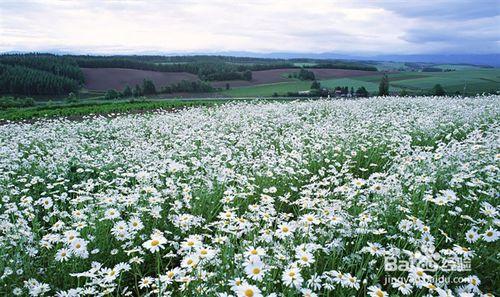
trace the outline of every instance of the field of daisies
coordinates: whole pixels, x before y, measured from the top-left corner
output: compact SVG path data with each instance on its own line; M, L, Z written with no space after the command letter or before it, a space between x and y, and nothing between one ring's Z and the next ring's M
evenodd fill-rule
M483 96L474 98L392 97L345 101L252 102L138 115L124 115L112 119L101 117L72 121L62 119L42 120L32 123L12 123L0 126L0 296L327 296L495 296L500 291L499 230L500 96Z

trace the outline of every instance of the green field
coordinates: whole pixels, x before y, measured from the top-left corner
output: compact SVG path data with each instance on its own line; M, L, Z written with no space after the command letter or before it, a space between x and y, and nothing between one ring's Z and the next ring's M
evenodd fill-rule
M0 110L0 123L8 121L27 120L37 118L68 117L79 117L89 115L117 113L140 112L163 109L175 109L198 106L208 106L219 103L226 102L219 99L177 99L169 99L165 100L155 100L133 101L118 100L114 101L91 101L69 104L62 102L55 104L51 103L41 104L35 107L19 108L11 108Z
M479 93L494 90L500 90L500 69L474 69L472 70L468 70L448 72L429 72L425 73L425 77L402 80L393 83L392 86L411 89L426 90L431 89L436 84L441 84L448 92L463 91L465 85L467 92L474 93Z
M375 66L376 66L379 71L399 70L402 69L408 69L404 62L395 62L387 61L383 61L381 62L376 62Z
M474 65L460 64L441 64L439 65L432 66L436 68L447 69L462 70L481 69L485 69L482 67Z
M294 66L299 67L309 67L314 66L319 64L317 63L311 63L304 62L300 63L294 63L293 62Z
M441 84L448 93L463 92L465 83L467 95L500 90L500 69L471 68L467 69L448 72L419 72L413 71L388 74L390 82L391 91L398 92L404 89L415 92L429 92L437 84ZM310 81L297 81L280 83L259 85L247 87L239 87L222 92L225 96L238 97L265 96L272 96L275 92L280 95L284 95L288 92L295 92L308 90L311 84ZM344 87L345 86L356 89L363 86L371 93L376 93L382 74L368 76L330 79L320 81L322 87L330 88L334 88L338 86Z
M462 92L466 82L467 85L467 93L472 94L484 92L488 92L494 90L500 90L500 69L492 69L477 68L472 69L448 72L408 72L389 74L390 84L393 90L400 89L406 89L418 91L427 91L433 88L437 84L441 84L449 93L457 91ZM378 85L381 75L371 76L351 78L353 80L355 80ZM367 89L370 87L365 85Z
M38 102L36 106L32 107L28 107L0 109L0 125L12 121L30 120L44 118L69 117L78 119L84 116L103 115L111 115L121 113L144 113L159 110L178 110L191 107L195 107L212 106L222 104L240 102L253 102L256 98L244 98L240 99L222 98L203 98L181 99L155 98L144 98L137 100L124 99L107 101L99 100L92 100L80 101L76 103L68 103L63 101L55 102ZM296 101L296 98L286 98L262 98L261 101L272 102L279 102Z
M285 94L288 92L295 92L309 90L312 82L310 81L294 81L292 82L277 83L271 84L267 84L245 87L240 87L228 90L223 91L222 94L233 97L244 97L267 96L272 96L275 92L279 94Z

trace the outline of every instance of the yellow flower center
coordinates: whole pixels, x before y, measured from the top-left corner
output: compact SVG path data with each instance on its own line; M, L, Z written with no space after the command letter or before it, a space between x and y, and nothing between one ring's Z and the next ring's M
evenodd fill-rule
M260 269L256 267L257 268L253 268L252 273L255 275L259 274L261 271Z
M154 239L154 240L151 241L151 246L154 246L152 247L157 246L160 244L159 240Z
M253 297L254 295L254 293L252 289L247 289L244 291L244 295L247 297Z

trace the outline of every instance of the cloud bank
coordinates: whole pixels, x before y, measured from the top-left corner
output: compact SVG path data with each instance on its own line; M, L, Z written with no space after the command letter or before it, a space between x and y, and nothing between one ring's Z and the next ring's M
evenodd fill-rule
M377 1L273 0L236 1L228 0L177 0L163 1L151 0L99 1L95 0L69 1L41 0L24 1L18 0L0 0L0 51L74 51L82 53L187 52L249 51L254 52L330 52L364 54L479 53L500 53L500 2L495 0L459 1Z

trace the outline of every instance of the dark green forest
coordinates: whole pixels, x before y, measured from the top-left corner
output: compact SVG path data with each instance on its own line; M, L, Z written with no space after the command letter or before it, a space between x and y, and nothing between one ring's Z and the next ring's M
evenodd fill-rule
M47 54L18 54L14 55L0 55L0 94L28 95L66 95L72 92L77 92L84 81L84 76L79 66L72 58Z
M25 55L0 55L0 63L2 64L14 66L22 66L35 69L49 72L59 76L62 76L70 78L82 83L84 82L84 77L80 68L74 59L66 56L59 56L48 54L27 54Z
M61 75L57 75L50 72L22 66L12 66L0 63L0 93L4 94L25 95L66 95L72 92L77 92L80 87L80 83L76 80Z

